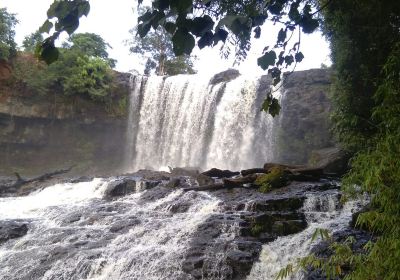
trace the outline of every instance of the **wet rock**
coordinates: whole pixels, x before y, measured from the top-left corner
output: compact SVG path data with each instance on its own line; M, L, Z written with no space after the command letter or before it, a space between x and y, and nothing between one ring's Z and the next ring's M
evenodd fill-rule
M228 69L228 70L218 73L213 76L210 81L210 84L213 85L223 82L228 82L233 80L240 76L240 72L238 70L234 69Z
M139 180L141 181L136 181L135 187L135 191L138 192L142 192L142 191L150 189L155 187L161 183L161 181L153 180Z
M255 182L255 179L256 181L258 175L256 174L249 174L249 175L241 177L230 179L223 179L224 186L228 188L240 187L244 185L245 184L249 184Z
M93 180L93 177L89 176L79 176L81 177L74 178L70 180L70 183L76 183L85 182L89 182Z
M200 173L198 169L188 167L186 168L182 168L176 167L171 170L171 174L174 176L187 176L196 177Z
M309 159L310 163L314 166L321 167L325 174L336 174L341 175L345 173L349 168L348 162L350 158L350 155L338 147L329 147L331 148L326 148L318 150L311 151L310 161Z
M125 180L116 180L114 181L109 183L105 192L105 196L109 198L120 196L124 196L124 195L135 192L136 188L136 183L135 181L127 183L129 182Z
M209 170L202 173L201 174L211 177L220 178L229 178L240 174L240 172L233 172L229 170L223 170L215 168L213 168Z
M18 238L24 236L28 231L28 225L26 222L16 221L0 221L0 244L5 242L8 240Z
M114 233L118 232L119 233L125 233L129 231L129 229L141 223L139 219L134 219L134 218L132 219L122 220L114 222L111 226L110 228L110 232Z
M262 173L266 173L269 171L263 168L252 168L250 169L241 170L241 172L240 172L242 176L244 176L252 174Z
M171 174L167 172L162 171L158 171L142 169L138 171L128 175L132 176L136 176L141 178L144 180L145 180L164 181L169 179L171 176Z
M214 183L214 180L210 177L206 175L202 174L199 174L195 176L195 180L196 180L199 186L209 185Z
M266 187L265 191L283 187L287 185L289 181L289 175L287 171L283 167L279 166L273 166L269 171L269 173L259 175L256 177L255 184L260 187Z
M166 185L166 187L171 188L189 188L195 184L195 179L191 177L181 176L183 177L172 177Z

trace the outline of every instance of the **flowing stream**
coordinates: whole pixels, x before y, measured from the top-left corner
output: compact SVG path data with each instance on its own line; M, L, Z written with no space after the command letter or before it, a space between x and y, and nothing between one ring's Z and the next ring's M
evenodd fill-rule
M24 197L0 199L0 214L1 220L9 219L29 221L30 229L27 235L19 239L12 240L0 248L0 279L124 279L191 279L180 270L183 255L193 232L207 217L218 210L219 200L206 193L184 193L180 190L174 191L162 198L152 201L142 200L142 193L138 193L113 201L103 200L102 196L108 184L107 180L96 179L90 182L73 184L59 184ZM186 212L172 215L169 208L174 204L184 204L188 207ZM124 230L125 226L131 230Z
M57 279L143 279L147 280L176 279L196 279L182 270L184 257L190 249L191 242L199 227L214 215L230 219L230 214L224 214L221 200L210 193L202 192L184 192L180 189L167 191L155 198L147 191L132 194L113 200L103 198L107 188L115 179L95 179L89 182L57 184L23 197L0 198L0 222L9 220L27 223L30 230L24 237L10 240L0 246L0 280ZM280 238L263 246L259 261L254 264L248 279L274 279L276 273L289 262L307 254L311 247L309 240L315 228L320 227L335 230L345 227L348 223L352 214L359 206L355 203L346 204L343 208L339 205L337 190L330 193L309 193L302 209L306 216L309 225L307 229L299 233ZM238 224L233 223L224 233L214 237L216 245L230 242L239 234ZM207 255L211 258L220 259L221 264L214 263L215 277L210 274L202 279L221 279L218 272L222 265L225 255L214 256L213 249L209 247ZM163 189L158 189L152 194L162 192ZM297 275L292 279L301 279L301 275Z

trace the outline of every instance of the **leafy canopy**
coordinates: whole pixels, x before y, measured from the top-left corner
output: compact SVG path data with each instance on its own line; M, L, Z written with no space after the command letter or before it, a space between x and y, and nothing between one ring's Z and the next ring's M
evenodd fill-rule
M80 33L71 35L67 42L64 45L65 48L70 48L71 50L80 52L90 57L94 57L101 58L109 63L111 67L115 67L116 60L110 59L107 49L112 47L107 43L104 40L100 35L92 33Z
M42 35L39 31L37 31L31 34L26 36L25 37L23 41L22 44L24 51L34 53L36 49L36 48L43 40L44 39Z
M18 22L14 14L8 13L6 8L0 8L0 59L7 60L15 56L16 52L16 44L14 40L15 32L14 28Z
M140 36L141 29L137 26L136 26L130 30L133 38L127 42L131 53L140 54L147 58L145 70L145 74L148 74L155 69L157 75L194 74L192 58L190 56L185 54L175 57L173 47L171 34L160 26L158 28L151 30L143 37ZM139 13L143 14L147 11L145 7L139 8Z
M250 47L250 37L260 38L261 27L266 20L282 24L282 28L277 35L276 43L271 50L267 45L264 53L258 60L258 65L272 75L276 86L280 81L283 68L291 67L302 60L303 56L299 50L301 31L305 33L312 33L318 28L319 22L316 16L321 8L315 0L282 0L260 1L225 0L153 0L150 8L138 18L137 32L143 39L151 30L156 30L160 27L170 34L171 38L173 51L176 56L185 55L190 55L196 44L201 49L207 46L215 46L221 41L223 45L222 50L223 54L229 54L231 45L235 46L235 53L238 61L245 58ZM59 54L53 43L64 30L71 35L78 26L80 17L88 14L90 7L88 0L62 0L53 2L48 11L48 19L43 25L41 31L48 32L54 27L55 30L52 35L43 41L38 55L48 63L54 62ZM273 115L279 112L279 104L270 92L262 108ZM296 31L298 31L298 39L294 44L289 45L290 40ZM155 65L149 61L148 66ZM56 23L51 22L54 18ZM138 2L142 5L142 0Z

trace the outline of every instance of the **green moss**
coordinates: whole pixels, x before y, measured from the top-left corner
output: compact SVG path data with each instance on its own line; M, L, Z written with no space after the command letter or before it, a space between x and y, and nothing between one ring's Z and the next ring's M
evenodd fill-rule
M256 223L252 225L250 231L251 231L251 235L254 236L260 236L258 235L264 231L264 227L263 225L259 223Z
M278 188L285 186L288 180L287 176L285 172L284 168L283 168L279 166L275 166L277 167L272 167L269 173L258 176L255 182L256 185L259 186L259 191L263 193L269 192L269 191L273 189Z

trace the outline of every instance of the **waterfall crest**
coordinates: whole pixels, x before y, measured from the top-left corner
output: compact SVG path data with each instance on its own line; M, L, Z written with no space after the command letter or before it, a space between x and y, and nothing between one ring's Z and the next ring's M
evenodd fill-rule
M166 78L157 76L143 77L135 77L132 81L128 127L126 159L126 170L131 171L149 167L157 169L167 166L180 167L195 167L205 169L213 167L222 168L236 169L260 166L267 161L273 160L274 124L272 117L260 112L260 106L267 93L265 83L269 84L270 80L246 76L241 76L231 81L214 84L210 83L211 77L196 75L180 75Z

